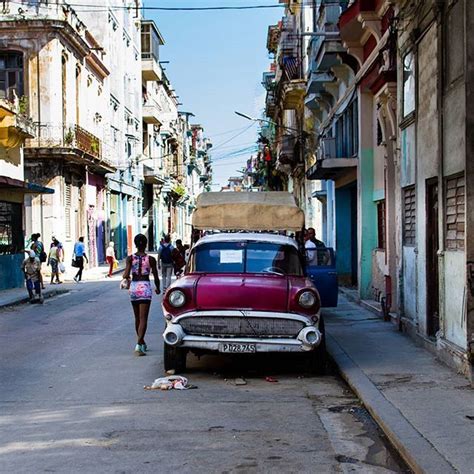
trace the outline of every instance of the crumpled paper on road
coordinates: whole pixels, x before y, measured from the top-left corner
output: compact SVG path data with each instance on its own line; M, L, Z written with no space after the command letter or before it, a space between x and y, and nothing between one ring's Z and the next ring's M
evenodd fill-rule
M186 390L190 388L187 378L177 375L170 376L157 378L150 386L144 386L144 390L169 390L173 389L178 390Z

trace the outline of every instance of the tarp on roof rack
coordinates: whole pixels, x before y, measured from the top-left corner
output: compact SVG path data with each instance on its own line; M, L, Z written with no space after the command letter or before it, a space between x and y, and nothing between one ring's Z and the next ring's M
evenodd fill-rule
M203 193L198 197L196 208L193 214L192 221L193 227L200 230L234 230L257 231L298 231L302 229L304 224L304 212L297 206L293 195L287 192L278 192L211 192Z

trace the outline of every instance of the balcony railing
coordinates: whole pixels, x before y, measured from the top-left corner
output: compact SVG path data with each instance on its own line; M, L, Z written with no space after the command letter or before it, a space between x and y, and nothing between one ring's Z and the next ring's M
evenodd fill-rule
M76 149L95 157L100 158L102 154L102 144L100 139L77 124L66 126L48 123L37 123L34 125L35 133L35 137L26 141L27 148L67 148Z

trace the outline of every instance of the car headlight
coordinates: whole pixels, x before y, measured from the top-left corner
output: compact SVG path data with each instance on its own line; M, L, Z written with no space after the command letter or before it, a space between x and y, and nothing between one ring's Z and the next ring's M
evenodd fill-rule
M178 308L183 306L186 302L186 298L184 293L180 290L174 290L169 294L168 299L169 303L174 307Z
M314 293L310 291L305 291L300 294L300 295L298 299L298 302L301 307L308 309L316 305L317 299Z

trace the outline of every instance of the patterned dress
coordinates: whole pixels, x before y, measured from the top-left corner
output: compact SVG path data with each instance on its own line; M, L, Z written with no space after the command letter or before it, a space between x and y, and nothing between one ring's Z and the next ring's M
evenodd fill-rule
M130 286L129 292L132 303L142 301L146 302L152 300L152 289L149 277L151 272L151 268L148 255L141 256L137 255L132 255L132 264L131 268L132 280Z

